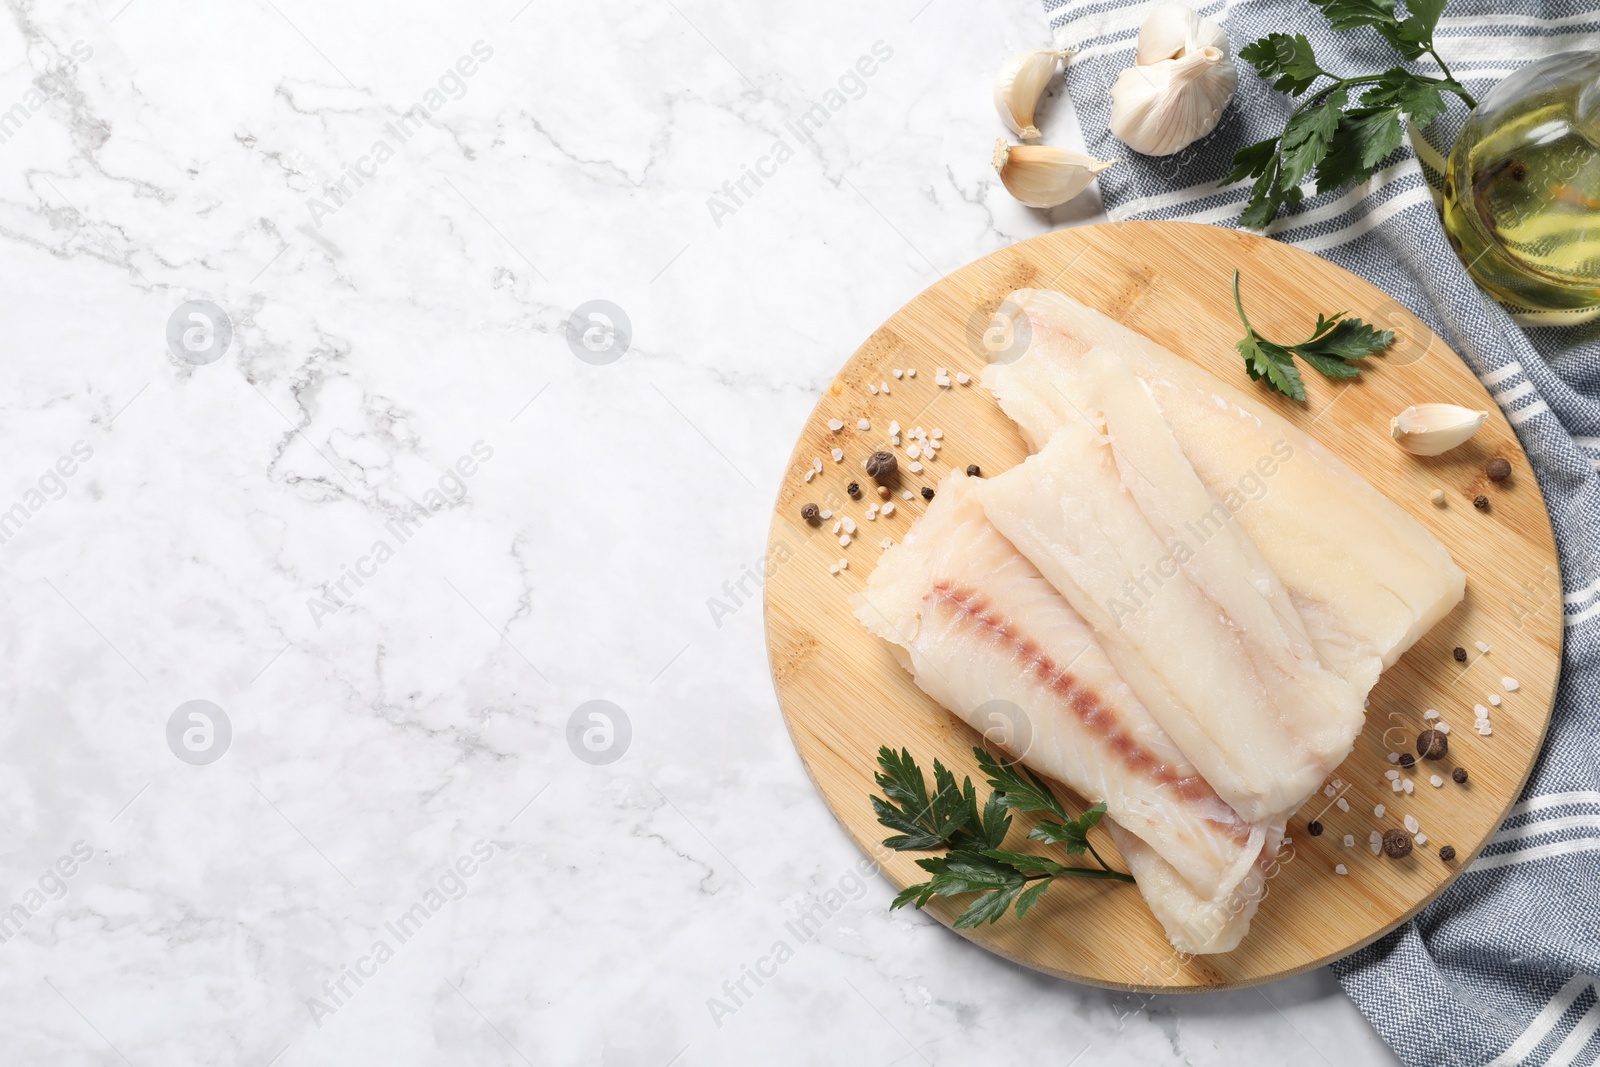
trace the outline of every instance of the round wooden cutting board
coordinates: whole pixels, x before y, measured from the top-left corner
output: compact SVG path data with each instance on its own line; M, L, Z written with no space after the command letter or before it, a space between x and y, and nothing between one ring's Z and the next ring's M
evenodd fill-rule
M1522 789L1541 745L1550 715L1561 655L1562 597L1555 545L1542 495L1510 425L1473 374L1425 325L1375 287L1325 260L1274 240L1188 223L1124 222L1057 231L998 251L942 279L896 313L847 362L807 422L778 495L766 559L766 634L777 693L796 747L834 815L898 888L925 878L912 853L887 852L869 802L878 746L906 747L925 769L937 757L988 795L970 751L980 736L921 692L883 644L852 617L850 600L872 572L885 536L899 542L926 503L894 496L895 514L868 522L864 507L874 496L862 460L887 444L889 423L943 430L945 446L920 474L905 473L908 459L899 449L903 485L914 491L972 463L995 475L1026 457L1023 440L980 383L983 330L1004 296L1021 287L1060 289L1199 364L1230 384L1253 390L1234 346L1242 335L1229 288L1236 267L1253 325L1266 337L1290 341L1307 335L1318 314L1343 310L1397 332L1396 342L1350 385L1307 371L1308 403L1274 397L1276 406L1440 538L1468 575L1466 599L1385 674L1371 695L1365 731L1338 772L1338 797L1316 796L1291 820L1286 844L1250 932L1237 951L1188 957L1173 950L1135 887L1109 882L1058 882L1028 916L959 933L996 953L1040 971L1098 985L1150 991L1206 990L1283 978L1342 956L1390 930L1435 897L1486 843ZM1417 458L1400 450L1388 436L1389 418L1410 404L1433 401L1486 409L1490 419L1471 442L1437 458ZM1388 752L1412 750L1429 708L1452 726L1449 761L1401 772L1415 793L1392 792ZM1368 832L1396 827L1414 815L1429 840L1403 861L1372 855ZM808 501L859 524L853 543L842 548L830 522L811 528L799 516ZM1474 730L1474 706L1500 695L1487 738ZM1485 478L1484 464L1495 455L1509 459L1513 474L1500 484ZM948 925L966 901L935 898L927 910ZM1120 868L1108 835L1099 829L1096 847ZM1028 823L1018 819L1007 846L1018 847ZM1062 786L1060 796L1076 811L1086 803ZM1464 786L1447 777L1456 765L1471 772ZM861 502L845 495L850 481L864 485ZM1459 859L1445 864L1437 850L1448 843ZM1326 827L1318 838L1306 832L1311 817ZM934 380L940 367L949 369L949 388ZM1458 645L1470 653L1464 665L1451 656ZM1429 501L1435 488L1446 493L1443 507ZM1441 788L1429 782L1438 767L1446 774Z

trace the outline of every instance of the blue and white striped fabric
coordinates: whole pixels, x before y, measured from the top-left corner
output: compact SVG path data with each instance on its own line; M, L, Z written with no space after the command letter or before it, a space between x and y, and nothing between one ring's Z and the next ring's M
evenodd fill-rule
M1524 797L1486 851L1444 896L1406 926L1335 965L1342 983L1362 1011L1407 1065L1594 1064L1600 1055L1600 472L1600 321L1577 327L1521 327L1476 288L1446 242L1437 214L1433 184L1464 114L1459 104L1365 185L1338 194L1312 195L1267 232L1363 275L1425 321L1465 359L1501 404L1523 441L1550 507L1561 555L1566 641L1563 673L1548 741ZM1235 149L1281 132L1290 105L1241 64L1241 91L1214 133L1174 158L1137 157L1108 134L1110 84L1133 60L1136 34L1149 3L1123 0L1043 0L1059 45L1078 49L1069 64L1068 88L1089 153L1123 161L1098 179L1110 219L1178 219L1233 226L1247 195L1246 183L1218 190ZM1451 0L1435 39L1444 61L1478 99L1517 66L1553 52L1600 50L1600 16L1595 0ZM1236 47L1274 31L1305 33L1328 69L1374 73L1394 64L1395 56L1368 30L1334 35L1316 8L1302 0L1212 0L1199 10L1222 21Z

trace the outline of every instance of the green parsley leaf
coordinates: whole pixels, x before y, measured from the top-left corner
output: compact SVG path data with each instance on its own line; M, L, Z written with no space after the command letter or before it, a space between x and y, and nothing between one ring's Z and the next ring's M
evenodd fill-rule
M1226 185L1240 180L1259 176L1271 166L1276 156L1280 138L1276 137L1239 149L1233 157L1233 169L1220 183Z
M1002 764L983 748L974 747L974 753L990 787L1003 795L1003 804L1014 810L1024 812L1044 811L1066 820L1069 816L1044 781L1020 763Z
M1265 381L1270 388L1303 402L1306 398L1304 380L1294 362L1297 357L1325 376L1340 379L1357 377L1361 369L1356 362L1387 347L1395 339L1393 331L1379 330L1359 319L1347 317L1342 311L1330 316L1319 315L1311 336L1297 344L1283 345L1262 338L1251 325L1244 311L1239 290L1239 272L1235 270L1233 280L1234 301L1247 335L1236 345L1245 360L1247 372L1252 380Z
M1342 31L1365 25L1381 26L1391 25L1396 21L1394 0L1312 0L1322 10L1334 31Z
M1359 107L1346 112L1341 118L1328 152L1316 169L1318 194L1369 178L1382 161L1401 144L1404 134L1399 115L1399 109L1394 107Z
M1297 187L1315 168L1327 154L1348 98L1348 91L1341 86L1329 94L1320 105L1292 116L1281 139L1282 164L1278 184L1284 188Z
M1291 95L1298 95L1306 90L1320 77L1329 76L1318 64L1312 47L1305 36L1273 33L1246 46L1238 54L1252 65L1263 79L1274 79L1273 88Z

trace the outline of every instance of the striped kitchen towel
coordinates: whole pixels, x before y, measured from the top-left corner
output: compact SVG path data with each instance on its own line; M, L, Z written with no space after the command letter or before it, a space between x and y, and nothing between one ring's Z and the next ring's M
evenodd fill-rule
M1445 239L1434 203L1443 157L1465 117L1458 100L1451 111L1359 188L1306 198L1292 214L1274 221L1268 233L1340 264L1382 288L1450 343L1488 387L1520 435L1550 507L1561 556L1566 658L1548 740L1522 801L1474 865L1414 921L1334 966L1349 995L1407 1065L1593 1064L1600 1056L1600 513L1600 325L1521 327L1473 284ZM1215 132L1179 155L1160 159L1134 155L1108 134L1110 85L1133 58L1138 27L1150 3L1121 0L1043 0L1059 46L1077 49L1069 64L1068 88L1088 152L1121 162L1098 179L1110 219L1178 219L1232 226L1243 206L1248 183L1218 189L1235 149L1281 132L1290 105L1240 62L1240 91ZM1450 0L1435 39L1446 64L1477 98L1522 63L1559 51L1600 51L1598 0ZM1199 11L1223 22L1235 49L1274 30L1306 34L1327 68L1374 73L1395 64L1394 54L1368 29L1334 35L1319 10L1303 0L1210 0Z

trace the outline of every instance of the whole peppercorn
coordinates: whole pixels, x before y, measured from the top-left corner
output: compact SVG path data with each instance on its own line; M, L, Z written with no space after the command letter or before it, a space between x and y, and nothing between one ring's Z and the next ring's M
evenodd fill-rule
M885 451L877 451L870 455L866 461L865 468L869 476L881 483L891 482L898 476L898 466L896 458L892 453Z
M935 493L931 487L924 486L920 491L922 498L927 501L934 499Z
M1420 732L1416 741L1417 754L1422 758L1428 760L1435 760L1442 759L1448 752L1448 740L1446 735L1434 728Z
M1511 467L1508 461L1503 458L1497 457L1488 462L1486 466L1486 474L1492 481L1499 482L1503 481L1511 475Z
M1463 647L1458 646L1453 649L1452 655L1456 662L1463 663L1467 661L1468 655L1466 651Z
M1407 769L1412 769L1415 765L1417 759L1409 753L1401 753L1398 762L1401 767Z
M1483 495L1479 495L1474 498L1473 503L1474 507L1480 510L1488 510L1489 506L1489 502L1487 497Z
M1314 837L1322 834L1324 829L1321 823L1316 820L1310 820L1307 825L1307 829L1309 834Z
M1461 767L1456 767L1453 771L1451 776L1453 781L1458 784L1463 784L1468 781L1469 775L1466 769Z
M807 503L800 508L800 513L803 519L809 524L814 526L820 524L820 511L817 505L813 503Z
M859 483L853 481L848 484L846 491L849 497L853 499L859 500L862 494Z
M1390 829L1383 834L1382 845L1384 853L1392 858L1403 858L1411 853L1413 848L1413 839L1411 834L1401 829Z
M1456 857L1456 849L1450 845L1444 845L1439 850L1439 858L1446 863L1454 861Z
M971 464L967 466L965 473L968 477L981 477L981 472L980 467L976 464Z

